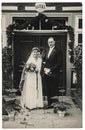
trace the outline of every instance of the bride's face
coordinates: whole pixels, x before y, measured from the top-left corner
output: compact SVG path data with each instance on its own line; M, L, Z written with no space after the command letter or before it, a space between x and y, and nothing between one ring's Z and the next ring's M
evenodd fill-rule
M38 58L39 54L40 53L36 50L33 51L33 56L34 58Z

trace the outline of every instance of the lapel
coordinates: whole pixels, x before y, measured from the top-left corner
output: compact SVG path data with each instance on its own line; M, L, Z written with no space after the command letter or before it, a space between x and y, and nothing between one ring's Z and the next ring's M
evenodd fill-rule
M49 48L48 50L47 48L47 50L46 53L47 51L46 55L46 59L48 59Z

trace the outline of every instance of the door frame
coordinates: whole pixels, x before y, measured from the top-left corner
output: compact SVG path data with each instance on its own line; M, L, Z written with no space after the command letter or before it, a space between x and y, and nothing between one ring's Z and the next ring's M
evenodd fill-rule
M14 34L15 32L18 33L26 33L26 35L37 35L35 34L40 35L50 35L48 36L53 35L67 35L66 48L66 95L70 95L69 94L71 88L70 87L71 83L70 76L69 65L70 67L70 62L68 50L69 48L68 43L69 39L69 35L67 30L14 30ZM12 47L13 49L14 44ZM11 59L14 60L14 58Z

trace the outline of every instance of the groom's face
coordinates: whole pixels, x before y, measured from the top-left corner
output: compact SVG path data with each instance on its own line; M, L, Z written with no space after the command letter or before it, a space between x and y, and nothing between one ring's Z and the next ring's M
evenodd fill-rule
M48 41L48 45L50 48L55 46L55 42L53 38L49 38Z

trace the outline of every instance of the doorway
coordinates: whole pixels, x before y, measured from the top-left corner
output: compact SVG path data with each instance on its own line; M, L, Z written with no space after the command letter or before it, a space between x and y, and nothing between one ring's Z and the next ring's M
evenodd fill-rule
M49 37L54 37L54 38L56 42L56 46L58 46L62 51L63 58L62 67L60 73L61 73L60 76L61 74L60 79L59 88L65 87L64 88L66 91L66 47L67 39L67 35L66 33L60 34L56 34L56 33L54 34L50 33L52 34L47 33L43 34L45 33L41 34L43 33L37 34L38 33L34 34L27 33L17 32L19 33L15 32L14 37L13 49L14 53L14 59L13 57L14 67L13 71L14 75L13 80L14 84L14 88L18 89L21 76L21 75L23 68L23 67L27 60L31 52L31 49L36 46L45 51L48 46L47 41Z

